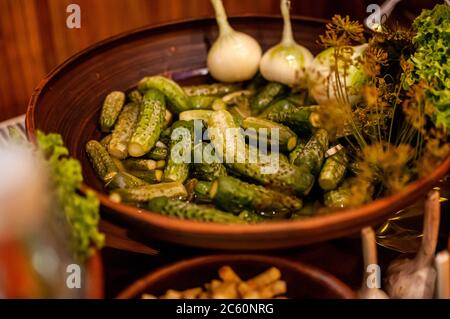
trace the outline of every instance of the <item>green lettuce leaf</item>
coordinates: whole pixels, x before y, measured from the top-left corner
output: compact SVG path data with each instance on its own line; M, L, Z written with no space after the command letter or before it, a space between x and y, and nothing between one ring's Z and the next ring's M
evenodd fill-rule
M70 233L74 254L78 260L83 261L94 253L95 250L101 248L104 242L104 235L98 232L98 225L100 218L99 210L100 204L98 199L93 192L87 192L86 196L81 195L78 191L83 180L81 165L78 160L68 157L69 153L63 142L62 137L58 134L45 134L39 131L37 133L37 143L39 148L47 162L51 180L58 203L58 213L62 215L56 217L66 221L71 231Z
M413 40L416 50L410 60L414 67L413 71L405 77L406 88L423 80L430 86L426 93L426 97L430 99L435 109L432 120L437 127L441 127L448 132L450 128L450 6L444 4L437 5L431 10L424 10L419 17L416 18L413 25L417 33Z

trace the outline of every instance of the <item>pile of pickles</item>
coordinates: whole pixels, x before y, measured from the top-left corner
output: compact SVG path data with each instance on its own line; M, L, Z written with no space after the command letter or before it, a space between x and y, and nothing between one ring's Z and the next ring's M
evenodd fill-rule
M314 112L318 107L310 98L306 90L294 90L280 83L266 81L259 75L245 83L215 83L184 87L164 76L154 76L143 78L136 89L126 93L117 91L111 92L104 100L98 125L105 136L99 141L91 140L86 145L86 151L96 173L110 193L111 200L132 205L168 216L198 221L237 224L257 223L278 220L303 218L345 207L351 195L346 182L352 177L347 151L339 142L331 142L328 132L314 125ZM192 153L199 145L203 149L211 147L221 159L227 158L227 147L220 149L216 146L225 139L227 129L233 128L256 132L262 129L270 133L263 135L257 133L243 139L243 161L222 161L182 162L174 160L173 154L180 151L176 148L183 137L174 133L177 128L183 128L192 133ZM262 163L248 160L253 145L250 140L266 139L271 146L270 131L275 128L279 131L277 139L279 152L277 171L270 173L264 172ZM206 139L195 141L195 122L200 121L203 130L208 129Z

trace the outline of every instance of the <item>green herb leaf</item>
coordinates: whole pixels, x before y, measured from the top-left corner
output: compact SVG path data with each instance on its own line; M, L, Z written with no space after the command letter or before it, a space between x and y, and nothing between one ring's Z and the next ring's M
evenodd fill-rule
M416 45L416 51L410 60L414 67L413 72L407 73L405 78L407 86L411 86L425 80L429 87L426 92L426 96L431 102L435 109L432 118L435 125L447 131L450 129L450 27L450 6L444 4L437 5L431 10L424 10L420 16L415 19L413 26L418 31L412 42Z
M62 215L56 217L67 222L71 231L71 236L74 254L77 259L84 262L96 249L101 248L104 242L104 235L98 232L98 223L100 219L99 210L99 201L93 192L89 192L84 196L80 195L78 191L83 180L81 165L78 160L67 157L69 153L63 142L62 137L58 134L44 134L38 130L37 136L38 147L47 161L51 180L59 206L59 211Z

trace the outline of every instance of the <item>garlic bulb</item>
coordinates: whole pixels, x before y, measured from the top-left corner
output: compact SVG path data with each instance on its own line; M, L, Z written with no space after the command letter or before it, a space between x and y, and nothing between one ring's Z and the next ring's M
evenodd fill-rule
M391 298L402 298L413 299L432 298L434 294L436 278L436 271L433 267L434 256L438 237L440 213L439 191L433 190L428 194L425 206L424 226L422 243L418 253L414 259L402 259L393 261L388 268L387 273L386 290Z
M281 10L284 21L284 27L282 41L278 44L267 51L262 57L260 67L260 71L264 78L270 81L276 81L291 86L295 84L302 84L305 79L306 69L314 59L313 55L308 49L296 43L293 37L292 29L289 12L289 0L281 0Z
M389 299L388 295L384 291L376 286L381 285L381 273L375 273L380 271L377 265L377 255L375 235L374 230L370 227L366 227L361 232L362 242L364 261L364 277L363 283L361 288L358 292L358 298L363 299ZM373 268L373 273L368 271L374 266L377 268ZM376 282L372 282L374 278Z
M325 50L317 55L307 70L308 76L308 86L311 96L320 104L324 104L328 102L337 101L342 98L337 89L337 84L335 73L332 69L335 69L335 48L333 47ZM357 60L364 52L368 45L363 43L362 45L352 47L353 52L351 57L352 63L348 68L345 77L342 63L338 63L339 77L339 81L342 86L345 84L346 91L349 99L344 101L353 104L361 100L361 93L362 87L365 82L367 77L358 65Z
M235 31L228 23L226 14L223 5L222 0L211 0L215 10L216 18L219 28L219 36L212 46L208 54L207 61L207 66L211 75L217 80L224 82L238 82L251 79L257 73L262 53L261 48L256 40L250 36L244 33Z

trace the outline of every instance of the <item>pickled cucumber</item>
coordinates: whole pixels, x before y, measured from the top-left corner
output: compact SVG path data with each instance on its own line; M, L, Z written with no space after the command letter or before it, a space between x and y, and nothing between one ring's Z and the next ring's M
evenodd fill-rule
M307 142L307 140L303 139L299 139L298 138L296 147L289 153L289 161L291 164L295 164L294 163L301 154L303 151Z
M341 182L345 175L347 164L347 158L345 150L341 149L336 153L326 159L324 164L319 175L318 182L321 188L326 191L332 190L337 188L340 182Z
M143 97L139 90L135 89L130 92L127 97L132 102L139 105L142 101Z
M187 86L183 87L184 92L189 96L221 96L240 90L241 86L237 84L215 83L213 84L208 84L191 86Z
M109 154L105 148L97 141L93 140L86 143L86 151L96 173L104 181L108 173L114 172L118 172L118 168Z
M125 101L125 93L118 91L114 91L109 93L105 99L103 104L101 113L100 118L100 127L103 132L109 132L114 125L124 105Z
M167 147L161 147L155 146L150 152L145 155L147 158L158 161L159 160L166 160L168 156L169 151Z
M195 200L197 202L204 203L208 203L212 202L212 200L210 196L210 194L212 183L207 181L197 181L197 182L194 188Z
M318 129L307 143L302 151L299 155L294 161L294 165L299 166L306 167L309 171L315 175L319 174L325 157L325 152L327 151L329 143L329 139L327 131L322 129Z
M244 224L247 222L242 219L229 213L224 212L217 209L192 203L166 198L168 197L160 197L154 199L149 202L148 207L150 211L158 212L164 215L174 217L181 219L187 219L206 222L212 222L230 224Z
M195 164L194 165L193 172L193 176L194 176L200 180L208 181L212 181L221 176L225 176L228 174L224 165L220 163L210 163L212 164L204 163L197 163Z
M353 207L361 205L371 200L373 189L372 184L368 181L367 181L353 177L345 180L337 189L329 191L324 194L324 202L325 206L332 208L342 208Z
M131 158L124 161L123 162L124 166L129 170L153 170L162 168L165 166L164 161L161 162L149 159L137 159Z
M133 134L139 115L140 110L138 105L134 103L130 103L125 106L119 117L112 133L111 139L108 145L108 150L111 155L122 160L128 156L128 145L131 138Z
M191 104L191 108L194 109L211 109L212 107L212 105L217 98L216 96L190 96L189 99Z
M185 111L179 114L179 120L182 121L202 120L205 122L207 122L213 111L211 110L192 110L188 111Z
M155 89L163 93L167 99L169 103L169 108L172 113L178 114L184 111L192 109L192 106L190 101L184 90L175 82L172 80L162 76L152 76L143 78L139 83L138 87L141 92L145 92L151 89Z
M161 182L162 180L163 175L163 171L159 169L154 169L156 170L130 170L129 173L141 179L146 182L151 184L155 184Z
M100 144L107 149L108 149L109 145L110 142L112 138L112 134L109 134L107 135L100 140Z
M135 202L147 202L154 198L163 196L177 198L182 198L187 196L186 190L183 184L178 182L172 182L170 183L164 183L149 185L147 185L131 188L118 189L113 191L112 194L116 201Z
M116 172L111 172L106 175L104 179L106 186L111 189L124 189L137 187L147 185L145 181L129 173L124 171L120 171Z
M293 191L300 195L304 195L308 194L312 187L314 182L314 178L307 169L292 165L282 156L267 157L267 162L262 161L260 153L260 159L255 162L250 161L250 152L243 139L238 136L235 141L226 141L226 131L230 128L237 128L232 115L225 110L215 111L211 116L208 122L208 128L209 138L220 158L233 160L224 164L236 173L247 177L261 184L279 188L285 188L289 191ZM231 154L227 158L225 144L235 144L235 150L242 150L244 154ZM269 173L272 168L276 172Z
M302 135L310 135L314 127L311 121L311 115L316 108L317 110L317 106L296 107L294 104L285 99L277 102L268 107L259 117L262 118L286 125L298 134Z
M190 164L191 160L194 137L194 121L178 121L173 124L172 129L172 134L176 134L183 131L177 131L178 128L187 130L184 132L190 136L179 135L177 136L173 135L170 145L170 152L167 164L164 170L164 181L180 182L184 182L188 178L190 170ZM189 145L182 145L181 143L185 138L190 138ZM189 161L184 161L183 154L189 157ZM190 151L190 154L184 154L180 152Z
M275 213L294 212L302 208L302 201L295 197L286 195L279 192L268 189L261 186L247 183L230 176L223 176L215 180L211 186L210 195L218 208L237 214L244 210L249 210L259 212L271 212Z
M257 213L250 211L244 210L237 216L240 218L251 224L258 223L266 222L267 220L267 219Z
M268 145L272 142L272 129L277 130L278 132L278 137L279 149L283 151L290 151L296 147L297 141L297 136L292 130L285 126L281 124L273 122L269 120L252 117L248 117L243 120L241 126L245 129L254 128L258 132L259 129L267 129Z
M278 97L286 93L287 91L287 87L280 83L274 82L270 82L265 86L251 102L251 108L253 113L257 114L264 110Z
M151 89L147 91L140 106L140 112L137 124L128 146L128 152L130 156L137 157L143 156L153 148L158 140L164 123L165 107L165 100L163 95L159 91Z

